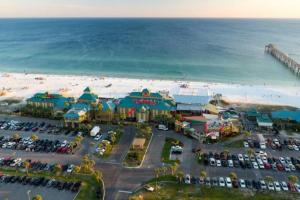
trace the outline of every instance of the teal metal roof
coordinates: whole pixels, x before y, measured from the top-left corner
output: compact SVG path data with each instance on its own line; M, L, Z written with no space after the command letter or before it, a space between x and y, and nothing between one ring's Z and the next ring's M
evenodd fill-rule
M74 101L74 98L70 97L65 97L59 94L50 94L46 92L44 93L37 93L32 97L28 99L27 98L27 102L29 101L30 102L47 103L53 103L54 105L54 109L66 109L70 107L70 103L71 105Z
M272 118L275 119L290 120L298 122L300 122L300 110L293 111L287 110L280 110L272 112Z
M96 102L98 98L98 96L92 93L86 93L82 94L79 98L79 100L84 100L92 102Z
M88 87L87 86L84 90L84 92L86 92L90 93L91 91L92 90Z
M175 110L175 106L171 104L169 100L160 99L142 98L143 100L147 100L146 101L139 103L135 102L140 100L140 98L135 98L128 96L120 100L120 102L119 107L124 108L133 108L137 110L140 110L143 106L148 109L153 110L166 110L171 111ZM150 104L148 103L147 102L148 99L150 102Z
M102 107L102 111L105 112L109 110L114 111L116 107L116 106L113 101L108 101L102 100L101 103Z
M248 117L256 117L260 116L259 112L254 108L250 108L252 109L249 109L246 113Z
M79 114L80 111L88 112L91 109L89 105L84 103L77 103L73 105L72 106L72 107L68 112L64 114L64 118L69 119L78 119L80 117Z
M266 123L272 123L272 121L268 115L267 114L263 114L257 117L257 122Z

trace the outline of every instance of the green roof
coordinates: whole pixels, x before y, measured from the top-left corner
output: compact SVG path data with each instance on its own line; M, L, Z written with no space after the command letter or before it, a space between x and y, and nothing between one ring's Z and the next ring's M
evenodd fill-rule
M248 117L256 117L260 116L259 112L254 108L250 108L252 109L249 109L246 113Z
M264 123L272 123L272 121L268 115L266 114L261 114L263 115L259 115L257 118L257 122Z
M91 91L89 87L86 87L84 91L85 92L86 92L90 93Z
M32 97L26 100L28 101L27 102L47 103L53 103L54 107L54 109L66 109L70 107L70 103L71 105L74 101L74 98L70 97L65 97L59 94L51 94L47 92L43 93L37 93Z

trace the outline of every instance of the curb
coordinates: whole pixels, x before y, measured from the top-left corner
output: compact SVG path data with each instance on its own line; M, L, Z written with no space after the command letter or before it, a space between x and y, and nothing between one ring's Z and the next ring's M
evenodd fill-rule
M105 186L103 179L101 179L102 185L102 200L105 200L106 193Z

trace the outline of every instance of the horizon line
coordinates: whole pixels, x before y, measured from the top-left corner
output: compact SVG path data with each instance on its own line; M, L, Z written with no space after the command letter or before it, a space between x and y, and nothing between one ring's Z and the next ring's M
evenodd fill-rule
M40 17L34 16L27 16L29 17L21 16L19 17L17 16L13 17L0 17L0 19L253 19L274 20L278 19L283 20L281 19L294 20L300 20L300 17L295 17L297 18L291 17L174 17L165 17L161 16L155 17L151 17L125 16L48 16L38 16Z

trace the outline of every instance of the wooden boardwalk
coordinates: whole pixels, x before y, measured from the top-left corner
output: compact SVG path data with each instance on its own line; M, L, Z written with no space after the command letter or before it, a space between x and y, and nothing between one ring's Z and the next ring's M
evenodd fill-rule
M298 76L300 77L300 64L296 62L296 61L280 50L274 45L272 44L270 44L265 46L265 52L268 53L278 60L283 64L286 66Z

